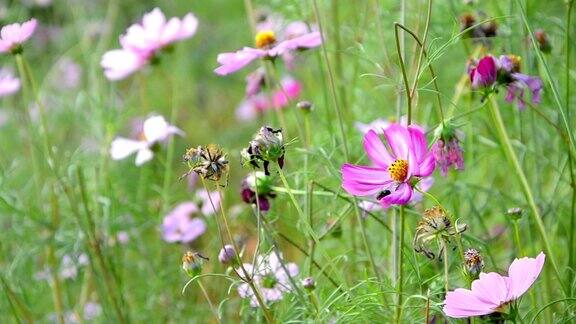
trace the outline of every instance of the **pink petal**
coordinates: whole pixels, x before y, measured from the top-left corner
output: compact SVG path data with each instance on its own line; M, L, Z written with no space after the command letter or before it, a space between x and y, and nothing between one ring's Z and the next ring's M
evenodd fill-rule
M413 194L413 189L409 184L405 183L400 183L395 190L392 190L391 194L383 198L381 201L391 205L391 204L404 205L408 203L411 199Z
M391 123L389 127L384 130L385 137L392 150L395 159L400 159L409 160L409 152L412 150L411 145L411 140L410 135L407 129L399 124L395 123Z
M219 75L226 75L235 72L249 64L253 61L259 58L263 57L267 55L267 51L246 47L238 51L234 52L222 53L218 55L217 60L220 66L213 71Z
M519 298L522 295L529 289L538 277L542 270L545 260L545 254L542 252L535 258L530 258L526 257L519 259L515 259L510 266L508 271L510 286L510 298L515 299Z
M106 77L110 80L119 80L125 78L138 70L148 62L145 59L133 51L121 49L108 51L104 54L100 63L104 70Z
M177 37L178 40L181 40L192 37L196 32L198 25L198 20L192 13L188 13L182 20L181 27Z
M443 309L444 313L448 316L454 318L462 318L489 314L494 312L492 305L479 299L469 290L460 288L447 293Z
M424 160L427 150L426 138L423 131L420 127L416 127L411 125L407 127L409 132L415 157L419 163Z
M495 309L509 300L508 293L509 289L508 282L508 278L494 272L488 273L481 273L479 278L472 283L472 291L476 297L486 303L492 305Z
M341 169L343 180L342 186L347 192L353 195L361 195L359 196L373 195L384 189L388 184L392 182L387 171L380 168L374 167L360 166L348 164L344 164Z
M312 32L307 34L284 41L280 43L272 49L273 56L281 55L287 51L299 49L311 48L320 46L322 43L322 38L320 32Z
M425 157L423 161L421 161L419 165L417 170L414 170L413 175L420 177L426 177L432 174L434 170L436 165L434 156L430 153L428 153Z
M376 165L385 168L389 168L387 167L395 161L390 155L386 147L385 147L377 133L372 129L365 134L364 139L364 148L368 156L372 162Z

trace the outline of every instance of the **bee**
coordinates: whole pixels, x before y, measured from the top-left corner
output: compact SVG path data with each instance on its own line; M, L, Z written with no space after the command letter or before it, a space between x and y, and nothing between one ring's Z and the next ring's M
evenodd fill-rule
M391 194L391 191L389 190L384 190L380 192L379 192L377 196L376 197L377 200L380 200Z

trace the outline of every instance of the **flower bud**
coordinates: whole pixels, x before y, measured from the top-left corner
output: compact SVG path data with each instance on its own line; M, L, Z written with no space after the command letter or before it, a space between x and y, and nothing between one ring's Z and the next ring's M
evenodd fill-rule
M304 112L309 112L312 110L313 106L311 102L307 101L301 101L297 103L297 108L303 111Z
M546 53L550 53L552 49L552 47L550 43L547 34L541 29L537 29L539 30L534 31L534 36L539 46L539 48L542 52Z
M480 274L484 267L484 262L482 257L478 251L474 249L468 249L464 254L466 275L467 274L472 281L478 278Z
M233 246L231 245L225 245L220 251L218 256L219 262L226 265L228 264L235 263L236 257L236 253Z
M316 286L316 282L315 281L312 277L307 277L302 280L302 285L305 289L310 291L314 290Z
M522 217L523 211L521 208L517 207L512 207L514 208L509 208L506 213L512 220L518 220Z

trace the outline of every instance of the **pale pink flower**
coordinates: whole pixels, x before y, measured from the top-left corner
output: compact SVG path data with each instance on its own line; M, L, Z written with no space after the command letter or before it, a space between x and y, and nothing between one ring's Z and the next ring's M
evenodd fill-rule
M195 197L199 204L201 213L205 216L210 216L218 212L221 205L221 197L218 191L214 191L209 193L204 189L199 189L196 193Z
M245 121L253 120L264 113L266 110L283 108L289 105L289 103L299 97L302 91L302 86L300 82L291 77L287 76L282 79L281 84L283 90L277 90L270 94L270 96L262 92L248 96L238 107L236 111L236 116L238 120Z
M289 77L285 77L281 82L281 89L274 92L272 96L272 103L273 107L278 108L286 107L290 101L300 96L302 90L302 86L300 82L299 82L293 78Z
M21 49L21 45L32 36L37 26L37 20L33 18L21 24L17 23L10 24L2 27L0 31L0 53L18 53Z
M354 126L357 130L363 134L365 134L369 131L372 130L378 134L383 135L385 130L390 124L394 123L393 119L388 119L378 118L369 123L355 122ZM407 127L407 116L403 115L400 119L400 124Z
M135 162L138 167L151 160L154 154L151 148L156 144L165 141L171 136L176 135L184 135L183 131L167 122L162 116L152 116L145 120L143 126L142 139L136 140L120 137L113 140L110 151L112 159L117 160L123 159L137 152L137 154Z
M192 37L196 32L198 24L197 18L191 13L189 13L181 19L176 17L171 18L167 21L165 16L159 8L156 8L150 12L145 14L140 24L134 24L128 28L125 34L120 36L121 49L112 50L105 53L102 58L101 65L104 69L106 77L111 80L120 80L132 74L153 61L157 56L159 51L171 45L176 42Z
M495 272L485 273L480 273L480 278L472 282L471 290L459 288L453 291L447 293L443 311L447 316L455 318L461 318L485 315L497 312L502 312L506 305L517 300L531 287L538 277L543 268L545 260L545 255L542 251L536 258L530 258L526 257L514 260L508 270L508 276L503 276Z
M0 72L0 97L8 96L13 94L19 91L21 84L20 80L12 75L8 70L2 69Z
M290 292L293 288L289 279L298 275L299 269L295 263L285 263L282 259L282 255L280 255L280 259L276 253L272 252L266 256L258 255L255 268L251 263L246 263L242 266L248 273L249 276L253 275L253 280L255 285L260 292L265 303L273 302L281 300L284 294ZM238 294L243 298L249 298L251 307L258 307L259 304L254 292L247 283L241 283L238 288ZM239 269L237 272L243 275L243 271Z
M256 36L256 48L245 47L235 52L222 53L218 55L217 60L220 66L213 71L219 75L225 75L236 72L249 64L255 60L260 58L273 59L291 51L302 49L308 49L320 46L322 42L322 38L319 32L312 32L287 40L277 42L275 33L270 30L265 30L259 32Z
M162 237L166 242L175 243L173 242L189 243L195 240L205 232L207 228L205 221L201 218L191 216L199 212L197 205L193 202L184 202L175 207L170 213L165 216L162 225Z

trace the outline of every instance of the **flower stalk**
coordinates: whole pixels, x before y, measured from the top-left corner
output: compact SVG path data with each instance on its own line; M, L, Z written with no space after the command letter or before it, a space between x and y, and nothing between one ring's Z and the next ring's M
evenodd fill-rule
M539 210L535 202L530 185L521 167L508 135L500 113L498 104L493 95L489 97L490 102L489 109L490 115L496 129L498 137L501 143L503 151L519 182L525 197L531 210L530 216L531 215L536 225L542 239L547 254L555 274L564 293L567 294L567 289L562 280L562 277L557 264L553 249L552 249L548 239L545 227Z

